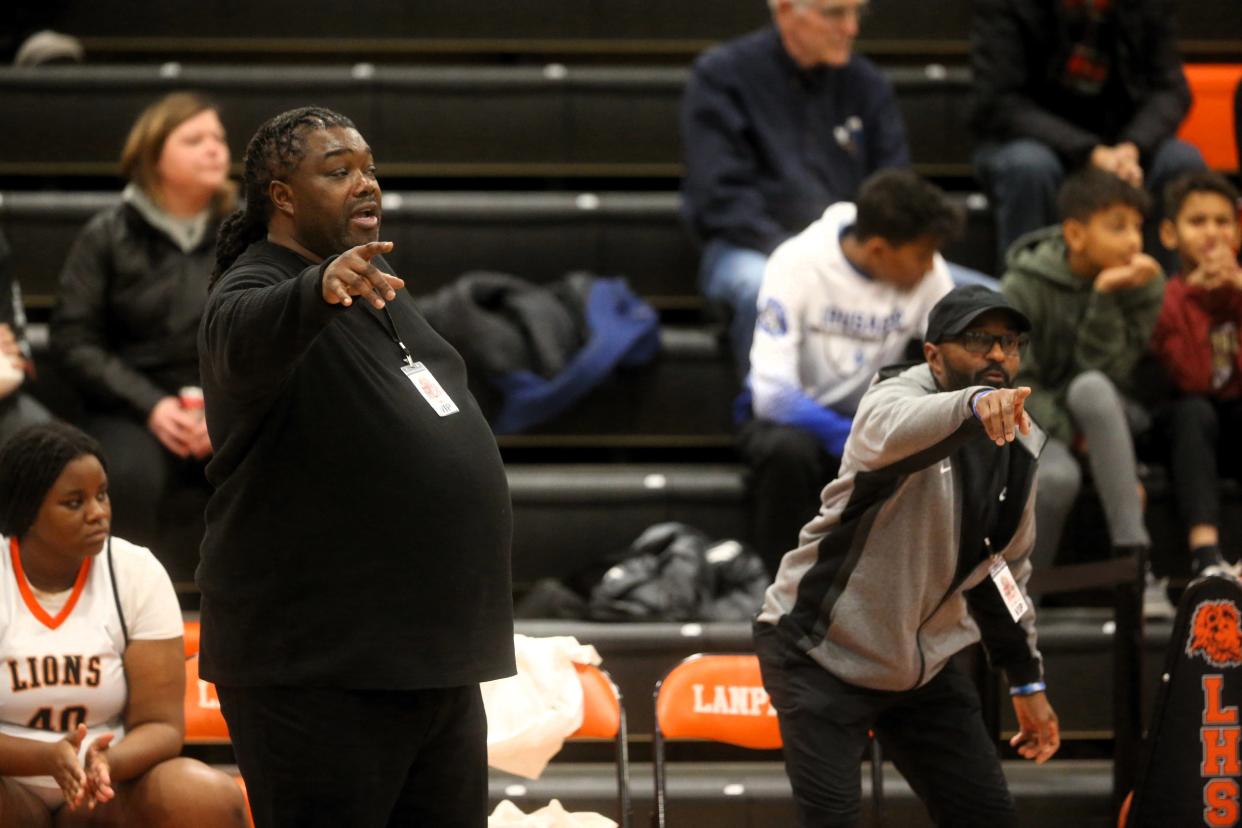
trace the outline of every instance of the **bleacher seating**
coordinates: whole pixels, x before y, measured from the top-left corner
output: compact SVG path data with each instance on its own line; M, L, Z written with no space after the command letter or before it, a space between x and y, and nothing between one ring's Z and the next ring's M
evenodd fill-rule
M713 314L697 295L697 254L679 220L676 190L681 167L676 115L689 60L706 46L764 23L763 0L485 3L361 1L339 8L280 0L240 8L234 0L152 5L136 27L129 3L57 3L48 25L83 37L91 65L0 71L0 108L10 114L0 146L0 223L14 251L13 264L36 323L47 318L63 253L89 215L117 201L116 158L136 112L165 92L190 87L219 101L236 162L255 126L279 110L314 101L350 115L374 147L385 187L384 237L397 242L390 260L416 293L431 291L471 268L499 270L544 283L575 269L625 277L662 316L662 355L653 365L620 373L560 418L526 434L501 437L514 505L513 571L519 591L541 577L564 576L623 548L654 522L682 520L716 537L748 538L751 520L743 470L734 451L730 407L738 383ZM873 0L857 49L879 61L896 86L918 168L948 188L970 210L968 236L946 252L951 260L992 272L993 231L985 200L973 193L965 122L971 91L968 59L971 0L916 4ZM1092 609L1053 609L1041 616L1041 646L1068 749L1049 768L1007 760L1005 768L1024 825L1111 825L1111 763L1100 759L1112 734L1109 613ZM694 652L747 652L751 647L749 624L605 624L522 620L517 629L529 635L572 635L597 647L628 704L629 744L640 760L651 759L651 686L676 661ZM725 827L789 824L793 819L788 782L775 753L758 762L710 753L681 762L669 782L670 822ZM528 811L556 797L568 806L611 813L619 798L614 768L598 745L571 745L537 782L492 774L491 803L508 797ZM1189 61L1235 60L1242 51L1242 19L1233 0L1176 4L1182 51ZM1150 525L1165 566L1184 540L1164 477L1148 475ZM916 797L890 766L885 768L885 825L930 825ZM1071 524L1067 545L1072 555L1102 555L1098 516L1089 506ZM1151 700L1168 627L1149 626L1143 683ZM1229 488L1225 538L1242 538L1242 504ZM636 824L646 822L654 805L650 785L633 789ZM228 762L226 737L216 732L191 748ZM630 770L634 779L650 780L651 765L641 760ZM999 709L1001 734L1014 729L1007 702ZM201 704L197 679L193 673L186 700ZM192 584L181 582L184 605L196 606Z
M789 783L781 762L732 762L683 761L669 781L669 824L676 826L710 826L714 828L763 828L796 824ZM1051 824L1081 828L1111 828L1116 824L1111 798L1110 762L1098 760L1060 760L1054 765L1036 766L1028 762L1005 761L1002 766L1017 806L1019 828L1045 828ZM592 765L556 763L538 780L527 780L496 773L489 779L489 796L493 804L507 797L528 812L557 796L569 810L591 810L608 814L614 784L606 771ZM865 808L859 828L931 828L933 824L919 799L890 764L884 766L885 803L882 821ZM634 790L635 824L640 826L653 810L652 791L640 786ZM649 763L632 764L634 777L651 774ZM862 794L865 800L871 796L870 778L864 774Z
M1080 744L1080 753L1095 750L1112 737L1111 652L1113 636L1112 611L1104 608L1057 608L1040 613L1040 649L1045 659L1050 696L1059 716L1063 739ZM749 622L618 624L570 621L524 620L518 622L517 631L530 636L570 635L595 646L625 699L647 699L654 684L677 662L696 653L744 653L753 651ZM1143 695L1148 711L1159 683L1162 658L1171 628L1167 621L1148 625L1144 649ZM644 746L655 725L649 704L627 704L629 732ZM1016 730L1007 697L1000 707L1000 732L1011 734ZM972 673L978 668L971 652L961 660L963 668ZM634 758L649 758L642 747Z
M546 283L575 270L626 277L640 295L668 317L692 319L703 305L697 287L697 252L678 215L679 197L675 191L644 192L626 191L575 192L505 191L392 191L384 193L383 237L394 242L394 251L387 256L397 272L410 278L408 289L416 295L435 291L466 271L483 269L507 272L536 283ZM11 190L0 194L0 225L12 248L12 273L21 283L28 308L36 318L53 304L61 259L84 224L95 213L120 201L117 192ZM976 193L955 195L970 217L966 234L945 251L950 260L991 272L995 233L985 198Z
M1041 768L1013 760L1004 763L1024 825L1041 825L1058 813L1073 813L1076 825L1104 825L1110 810L1110 764L1091 758L1091 745L1108 738L1111 721L1108 702L1110 633L1107 610L1056 610L1042 624L1041 648L1047 662L1048 678L1070 758ZM593 624L577 622L521 621L516 631L531 636L571 635L596 647L624 699L630 745L639 760L629 767L635 824L645 824L654 807L652 787L635 781L651 779L652 685L689 653L747 653L751 647L749 624ZM787 823L791 817L788 783L776 752L706 751L677 753L668 781L668 821L681 825L691 818L720 828ZM528 780L493 771L488 789L493 804L506 797L529 811L555 797L572 810L587 809L613 815L619 799L614 745L596 751L571 741L539 780ZM227 734L210 686L200 686L194 657L187 661L186 701L189 751L217 764L228 763ZM884 766L884 823L866 817L863 825L929 825L919 802L891 765ZM1170 630L1168 623L1150 628L1144 682L1150 704ZM1002 735L1014 732L1008 704L1002 705ZM864 798L872 796L871 774L864 774Z
M444 56L490 61L550 56L600 60L686 60L712 43L762 25L767 18L763 2L704 0L567 3L556 0L528 0L520 4L498 2L464 5L447 0L401 3L396 0L368 0L345 7L316 7L313 15L293 0L250 5L243 16L229 0L206 0L190 6L158 5L144 11L141 29L136 32L129 6L120 0L62 4L46 13L45 25L79 36L94 60L337 59L344 54L368 60L433 60ZM969 50L971 0L942 0L933 4L878 1L873 3L859 38L859 51L889 60L949 57L963 61ZM1241 52L1242 28L1233 0L1203 0L1175 4L1182 53L1201 59L1212 59Z
M11 119L0 158L0 176L33 177L114 174L122 141L138 111L164 93L183 88L197 89L216 100L236 159L256 127L274 113L313 102L348 114L372 146L382 177L549 177L676 178L681 170L677 112L688 71L687 67L563 66L526 67L339 65L257 67L226 65L142 65L0 68L0 112L40 112L40 118ZM909 128L915 167L930 175L969 176L969 143L962 140L969 97L969 71L937 65L888 69ZM90 122L90 131L75 127Z

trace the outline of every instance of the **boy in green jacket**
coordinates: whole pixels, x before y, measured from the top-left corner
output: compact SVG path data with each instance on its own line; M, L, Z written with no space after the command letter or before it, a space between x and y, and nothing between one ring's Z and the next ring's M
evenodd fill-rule
M1138 478L1126 398L1133 370L1146 349L1162 304L1164 276L1158 262L1142 252L1142 225L1151 200L1146 192L1107 172L1089 168L1067 179L1057 198L1063 223L1023 236L1010 248L1002 289L1010 303L1032 321L1031 339L1016 382L1033 388L1025 408L1050 436L1039 462L1036 516L1037 538L1032 560L1034 567L1051 567L1067 517L1082 485L1078 457L1085 455L1104 508L1110 539L1117 554L1145 553L1151 542L1143 521L1144 492ZM1149 576L1143 603L1148 616L1173 613L1166 594Z

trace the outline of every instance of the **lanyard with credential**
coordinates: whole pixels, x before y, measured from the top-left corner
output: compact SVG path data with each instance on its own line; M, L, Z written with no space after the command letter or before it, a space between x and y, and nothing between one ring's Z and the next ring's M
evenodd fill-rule
M387 319L392 339L402 352L405 366L411 367L415 365L413 358L411 353L401 338L394 319L386 304L382 309L384 314ZM383 324L379 323L382 329Z
M422 362L415 362L409 350L402 339L394 318L386 304L382 309L387 319L391 338L403 354L402 372L430 406L441 418L457 413L459 409L429 370ZM383 328L383 323L376 318L376 322Z

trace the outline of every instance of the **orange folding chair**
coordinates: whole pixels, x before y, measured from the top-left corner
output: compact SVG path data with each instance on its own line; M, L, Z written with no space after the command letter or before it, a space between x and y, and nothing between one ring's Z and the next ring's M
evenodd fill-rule
M656 810L655 821L659 828L666 826L666 797L667 767L665 745L667 740L698 740L719 742L764 751L783 747L776 713L763 686L758 659L754 654L697 654L688 657L671 669L655 687L654 769ZM873 798L878 813L882 798L882 767L878 744L872 739L871 748Z
M200 626L199 621L195 620L185 620L184 625L183 640L185 657L188 659L198 654L199 650Z
M199 677L197 653L186 660L184 705L185 725L185 740L186 744L205 745L228 744L230 740L226 722L220 710L220 705L214 684ZM240 775L234 778L247 800L247 823L253 826L245 783Z
M1235 136L1234 96L1242 79L1242 63L1229 64L1184 64L1184 73L1192 92L1193 103L1178 131L1178 137L1199 148L1209 168L1224 172L1233 172L1239 169L1238 147Z
M619 691L605 670L589 664L574 664L583 689L584 711L583 724L568 738L576 740L610 740L614 741L618 796L617 821L622 828L630 828L632 821L632 806L629 787L629 774L626 718Z
M220 705L215 687L212 683L200 678L198 670L198 656L196 655L186 660L185 667L186 675L184 705L186 735L184 740L189 744L229 744L230 738L226 723L220 710Z

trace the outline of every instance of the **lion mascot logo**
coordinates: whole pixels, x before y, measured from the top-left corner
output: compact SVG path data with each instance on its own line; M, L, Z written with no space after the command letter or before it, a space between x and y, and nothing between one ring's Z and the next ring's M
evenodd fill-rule
M1203 601L1196 607L1190 628L1186 651L1188 656L1200 655L1212 666L1222 668L1242 665L1242 634L1239 629L1240 612L1233 602L1228 600Z

